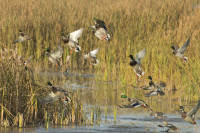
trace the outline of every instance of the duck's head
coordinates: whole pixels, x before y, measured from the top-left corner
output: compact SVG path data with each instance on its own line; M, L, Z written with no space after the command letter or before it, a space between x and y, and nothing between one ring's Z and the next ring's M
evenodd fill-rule
M60 36L64 37L65 36L64 33L61 33Z
M179 106L178 109L179 110L184 111L184 107L183 106Z
M22 32L22 30L19 30L19 32Z
M125 95L121 95L121 98L129 98Z
M50 49L49 48L46 48L43 50L47 52L45 53L50 53Z
M152 80L152 77L150 76L147 77L149 78L147 79Z
M129 55L129 57L132 59L130 60L134 60L133 55Z
M52 86L52 83L48 81L47 84L47 85Z
M174 50L175 50L175 47L173 46L170 47Z

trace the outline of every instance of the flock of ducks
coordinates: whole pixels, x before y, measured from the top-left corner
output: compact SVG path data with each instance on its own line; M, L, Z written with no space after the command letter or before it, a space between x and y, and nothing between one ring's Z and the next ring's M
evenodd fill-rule
M150 116L155 116L155 117L160 119L164 119L163 125L157 125L160 127L166 127L170 128L166 131L169 132L179 132L180 130L175 126L166 122L165 118L167 117L165 115L164 117L162 112L154 112L143 100L135 98L132 99L127 97L126 95L122 95L121 98L124 98L128 100L130 104L126 105L117 105L121 108L130 108L141 107L146 108L150 111ZM46 83L50 86L52 91L45 97L38 100L42 103L54 102L55 101L60 100L65 104L69 103L71 100L68 96L65 90L57 87L53 86L51 82ZM68 45L71 50L70 53L71 55L73 52L80 52L81 48L78 43L78 40L81 36L83 32L83 28L80 29L73 32L72 32L66 36L63 33L61 34L63 42ZM149 85L147 86L140 87L132 86L136 89L139 89L150 90L150 92L145 94L146 97L156 96L158 95L162 96L165 95L164 91L162 90L166 87L166 83L162 82L158 84L154 83L152 77L148 76L149 81ZM110 40L110 36L107 29L106 25L104 21L98 19L94 19L95 26L90 26L89 29L93 32L95 36L101 40L108 41ZM135 59L132 54L128 56L131 58L130 65L133 69L136 75L137 81L139 81L139 77L143 76L144 75L144 71L142 71L141 64L141 60L145 57L146 53L146 49L143 49L135 55ZM179 106L178 110L177 111L181 116L184 120L192 124L196 124L195 119L195 115L198 110L200 106L200 100L199 100L196 106L188 113L186 113L183 107L184 106ZM58 47L56 51L52 52L51 52L49 48L45 48L46 54L50 62L60 68L60 64L59 59L62 57L63 53L63 49L59 44ZM190 37L189 37L185 44L183 44L180 48L176 46L170 46L173 50L173 54L185 62L189 59L183 55L185 51L190 42ZM89 61L92 65L96 65L100 62L96 58L97 53L99 52L100 48L98 48L94 50L89 52L84 52L83 58L89 60ZM28 34L24 33L20 30L19 32L20 36L13 42L14 44L19 43L25 41L31 40L31 38ZM63 75L67 78L69 73L69 69L68 67L64 73L63 71ZM67 64L71 58L71 56L67 56L66 61ZM32 58L32 57L26 61L24 61L25 66Z
M71 100L67 92L63 89L58 87L52 86L54 85L50 82L48 82L47 85L51 88L51 92L46 96L42 98L39 98L39 102L42 103L49 103L54 102L59 100L63 102L65 104L69 103ZM82 28L72 32L66 36L65 35L64 33L61 33L62 39L64 44L68 45L71 50L70 49L70 53L71 55L73 52L80 52L81 50L81 48L78 43L78 39L82 36L83 30L83 28ZM90 26L89 29L92 30L92 31L95 36L101 40L108 41L110 40L110 36L108 33L106 25L104 21L96 19L93 19L95 24L94 26ZM64 51L62 46L60 45L58 45L56 50L52 52L49 47L44 49L44 50L49 61L54 65L59 68L61 67L59 60L62 56ZM98 48L94 50L89 52L84 52L83 58L89 61L91 65L97 65L99 62L98 58L97 60L96 57L97 53L99 52L100 48ZM19 35L20 35L13 43L15 44L20 43L26 41L32 40L30 36L22 31L23 30L19 30ZM23 58L20 58L24 65L26 70L27 70L27 63L31 61L33 59L32 55L28 60L23 60ZM68 79L69 72L69 68L67 68L63 73L64 76ZM66 64L68 67L68 64L71 58L71 57L69 54L66 59Z

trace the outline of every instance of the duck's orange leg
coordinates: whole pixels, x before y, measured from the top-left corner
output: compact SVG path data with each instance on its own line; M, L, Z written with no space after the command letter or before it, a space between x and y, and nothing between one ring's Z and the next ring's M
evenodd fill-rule
M59 69L60 65L59 67L58 63L56 63L56 67L58 67Z
M70 52L71 56L73 54L73 50L71 48Z

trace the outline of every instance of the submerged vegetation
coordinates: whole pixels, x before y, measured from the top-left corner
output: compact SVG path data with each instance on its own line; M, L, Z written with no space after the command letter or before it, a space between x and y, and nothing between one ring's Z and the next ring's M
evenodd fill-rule
M56 49L58 44L64 47L63 55L61 60L61 71L65 69L66 59L70 52L69 47L63 44L61 33L68 34L73 31L84 28L83 35L79 39L79 44L82 50L78 53L73 53L69 64L70 70L81 70L93 72L98 75L102 75L101 80L106 81L116 81L125 87L116 89L118 93L126 94L130 97L141 96L141 91L134 91L129 85L136 84L140 86L147 82L146 78L150 75L154 78L155 82L160 81L165 81L167 85L165 92L165 99L180 98L187 101L197 101L200 94L199 91L200 81L199 77L200 69L200 53L200 29L199 25L200 21L200 9L198 0L189 0L185 1L179 0L165 0L161 1L153 0L100 0L50 0L46 1L42 0L18 0L14 1L4 0L0 0L0 47L1 51L0 64L0 92L1 124L23 127L25 124L43 122L48 126L50 124L63 124L81 122L87 121L83 111L82 104L79 99L81 94L72 93L71 97L73 101L65 107L62 103L56 102L54 104L40 105L37 99L45 91L49 90L42 86L47 79L38 81L33 72L46 71L50 69L55 69L49 61L45 53L44 48ZM105 42L100 40L94 36L88 27L93 25L93 18L101 19L105 21L110 35L110 42ZM128 56L131 54L134 55L146 47L146 55L142 61L142 68L145 74L138 83L133 70L129 65L130 60ZM182 46L190 35L190 44L186 49L185 54L188 58L188 62L184 63L173 55L171 46ZM100 63L96 66L92 67L88 63L83 61L84 52L88 52L100 47L97 57ZM105 110L107 118L107 105L108 97L110 97L112 104L116 105L121 94L112 96L116 92L108 93L104 92L98 94L102 105L106 105ZM22 30L31 36L32 40L25 42L13 44L13 41L19 36L18 31ZM30 66L31 69L25 70L22 62L19 62L18 56L28 57L34 56ZM116 124L117 107L113 109L114 120ZM175 85L177 90L176 95L172 95L171 91ZM94 123L93 117L95 113L92 109L90 124ZM100 110L98 107L96 112L99 124L100 118L99 114ZM90 97L97 97L96 93ZM61 79L55 79L56 83ZM157 105L153 103L153 107Z

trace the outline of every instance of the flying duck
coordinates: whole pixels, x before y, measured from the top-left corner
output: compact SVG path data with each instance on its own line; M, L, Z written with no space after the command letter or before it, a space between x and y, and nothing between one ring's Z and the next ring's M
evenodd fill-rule
M132 66L134 70L134 72L136 73L136 77L138 81L138 77L140 77L145 74L144 73L142 70L141 65L140 67L141 61L140 63L141 59L143 59L144 58L146 54L146 50L144 49L142 50L135 55L135 58L133 58L133 55L129 55L130 59L131 57L130 66Z
M109 41L110 39L110 35L108 33L107 28L104 21L97 19L93 19L93 20L95 24L95 26L90 26L89 29L92 30L96 37L100 39L101 40Z
M188 59L185 55L184 57L184 53L186 49L190 42L190 37L189 37L186 43L179 48L180 47L175 46L171 46L171 47L173 50L173 54L184 61L185 63Z
M90 53L86 52L85 53L84 57L83 55L84 59L88 59L92 65L97 65L99 62L100 61L96 59L96 56L99 51L100 48L98 48L94 50L89 52Z
M78 44L78 38L82 35L83 31L83 28L80 29L70 33L66 38L65 35L63 33L61 34L63 38L62 37L64 44L67 44L70 48L71 49L70 53L72 54L73 50L76 52L78 52L82 49L81 48Z
M179 106L179 109L177 110L178 112L185 121L191 123L192 124L196 124L195 119L195 115L198 110L200 106L200 99L197 104L190 112L186 113L183 106Z
M48 57L49 61L56 65L58 67L60 67L60 64L58 58L59 60L62 56L63 52L63 49L59 44L58 47L56 51L51 53L50 54L50 49L48 48L43 49L45 50Z
M25 41L31 40L31 37L27 34L23 32L21 31L23 30L19 30L19 34L20 36L13 42L14 44L19 43Z

